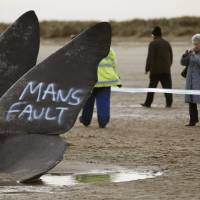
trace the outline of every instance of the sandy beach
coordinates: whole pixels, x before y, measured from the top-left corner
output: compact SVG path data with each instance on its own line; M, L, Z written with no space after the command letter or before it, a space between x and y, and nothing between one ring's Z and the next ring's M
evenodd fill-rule
M130 94L112 93L111 121L106 129L99 129L96 118L96 113L94 113L94 118L90 127L85 128L77 121L74 127L67 133L61 136L70 144L62 161L51 173L76 173L79 171L86 171L90 169L102 169L120 167L134 170L139 168L143 169L153 169L161 171L162 175L157 177L140 180L114 183L108 182L91 183L71 186L37 186L36 190L27 192L24 188L18 192L6 192L6 186L0 186L0 199L5 200L34 200L38 199L43 200L129 200L200 200L200 125L193 128L188 128L184 126L188 121L188 105L184 103L184 95L174 95L174 103L172 108L168 109L165 108L165 99L163 94L156 94L154 102L151 109L142 108L140 105L144 100L146 94ZM129 39L114 39L112 47L116 52L117 56L118 68L124 87L148 87L148 75L144 75L144 70L148 44L149 40L137 41L131 38ZM173 38L172 44L174 55L174 62L172 68L173 88L180 89L184 89L185 85L185 81L180 75L183 68L179 63L180 57L183 52L190 47L190 40L186 41L177 41ZM55 42L49 41L42 41L38 62L42 60L64 44L63 40Z

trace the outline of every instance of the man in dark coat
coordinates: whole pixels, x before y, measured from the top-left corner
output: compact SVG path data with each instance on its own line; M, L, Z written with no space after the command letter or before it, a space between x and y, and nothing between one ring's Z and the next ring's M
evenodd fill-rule
M152 33L153 39L149 45L148 54L147 58L145 71L146 73L150 72L150 79L149 88L156 88L159 82L161 82L162 87L167 89L171 89L172 87L171 71L171 67L173 60L173 54L172 49L170 43L162 38L162 32L161 27L157 26L153 29ZM154 93L148 93L146 99L145 103L140 105L146 107L151 107L152 102L153 102ZM166 100L166 107L171 107L173 102L173 99L172 94L165 94Z

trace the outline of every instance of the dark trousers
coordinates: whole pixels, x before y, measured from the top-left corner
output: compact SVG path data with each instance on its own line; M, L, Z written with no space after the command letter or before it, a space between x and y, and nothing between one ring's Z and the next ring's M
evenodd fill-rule
M167 89L171 89L172 87L172 83L171 74L150 74L150 77L149 88L156 88L159 82L160 82L163 88ZM148 93L147 94L146 100L144 104L148 106L151 106L152 103L154 98L154 93L150 93L152 92ZM173 98L172 94L169 94L165 93L166 101L166 106L171 106L173 102Z
M189 109L190 119L190 123L195 123L199 121L198 118L198 113L197 104L195 103L189 103Z
M109 87L104 87L100 88L94 88L92 93L83 108L82 115L80 119L81 122L86 126L88 126L91 122L93 114L95 99L96 101L97 114L98 122L100 127L105 127L109 121L110 119L110 104L111 88Z

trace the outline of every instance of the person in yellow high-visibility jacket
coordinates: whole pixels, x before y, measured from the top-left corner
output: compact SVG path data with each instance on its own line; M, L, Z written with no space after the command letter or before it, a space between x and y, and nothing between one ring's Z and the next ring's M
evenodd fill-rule
M121 87L122 84L119 76L116 69L116 57L115 52L111 48L108 55L108 56L101 60L101 61L98 66L98 72L97 70L98 80L93 90L91 95L83 108L82 114L80 118L79 118L81 123L86 126L89 126L91 122L93 114L95 100L96 100L97 116L100 129L101 128L105 128L108 123L110 119L110 104L111 88L112 86L116 86Z

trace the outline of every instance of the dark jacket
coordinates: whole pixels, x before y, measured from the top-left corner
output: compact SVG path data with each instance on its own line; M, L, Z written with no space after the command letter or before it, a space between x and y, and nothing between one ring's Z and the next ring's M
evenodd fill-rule
M150 74L167 74L171 73L171 70L170 70L173 60L173 54L171 46L168 41L167 41L162 38L155 38L149 45L148 54L146 64L146 72L150 72Z
M187 53L183 54L183 55L181 59L181 64L184 66L188 66L186 80L186 89L191 90L200 90L200 50L199 52L195 52ZM200 96L198 95L185 95L185 102L188 103L200 103Z

